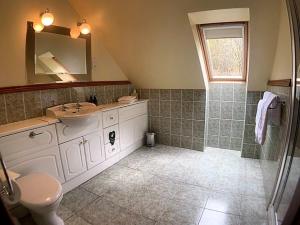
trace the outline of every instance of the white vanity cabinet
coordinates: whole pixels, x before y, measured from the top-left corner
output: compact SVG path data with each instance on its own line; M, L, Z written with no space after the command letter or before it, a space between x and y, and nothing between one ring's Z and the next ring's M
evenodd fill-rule
M122 151L127 149L129 148L138 142L140 142L143 140L144 136L148 129L147 103L148 102L144 102L142 103L133 105L122 108L119 109L120 131L120 146Z
M98 131L70 141L60 144L60 150L63 167L64 172L66 180L69 180L81 174L87 170L92 168L105 160L105 155L103 151L102 136L100 131Z
M120 146L122 150L125 149L134 143L134 132L135 134L134 127L134 123L135 123L134 119L130 119L132 120L125 121L121 123L120 124L121 144L120 142Z
M140 101L135 103L127 105L117 103L96 112L81 126L77 125L67 125L62 122L55 121L55 124L41 125L38 128L30 129L20 132L15 132L0 138L0 150L4 158L8 168L22 175L25 175L36 171L45 172L55 177L62 183L63 191L66 192L73 189L90 179L128 155L143 145L144 137L148 127L147 108L147 101Z
M110 158L120 152L119 137L119 124L118 124L108 127L103 130L104 136L105 151L106 159ZM114 137L114 141L111 142L110 139L110 135L113 135ZM118 114L118 111L117 112Z
M77 138L77 139L69 141L60 145L60 150L63 167L66 180L69 180L79 175L85 171L87 170L85 155L85 152L83 142L83 138Z
M84 136L83 139L84 146L86 159L87 164L87 168L90 169L99 164L105 160L105 154L103 150L103 147L102 138L101 132L94 132L96 133L89 134Z
M2 137L1 136L0 143L0 150L8 168L22 175L28 174L32 172L44 172L56 177L62 184L65 180L63 173L59 151L56 132L55 125L51 125L28 130L21 132Z

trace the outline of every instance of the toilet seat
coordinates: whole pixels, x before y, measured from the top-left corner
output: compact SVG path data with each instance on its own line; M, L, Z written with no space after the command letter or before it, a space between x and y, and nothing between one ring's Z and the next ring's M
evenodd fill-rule
M27 175L16 180L17 183L21 191L21 198L20 202L28 207L43 207L48 206L52 204L58 200L62 194L62 188L60 183L53 177L45 173L33 173L28 175Z

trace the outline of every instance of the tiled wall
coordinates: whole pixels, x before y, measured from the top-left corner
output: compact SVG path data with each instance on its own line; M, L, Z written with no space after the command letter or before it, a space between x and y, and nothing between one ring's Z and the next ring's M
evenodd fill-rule
M288 112L290 101L290 87L282 87L268 86L268 90L278 95L281 101L286 102L282 107L281 123L280 126L268 125L267 130L267 135L266 140L263 146L261 146L260 161L261 166L263 174L264 187L266 195L266 200L269 201L276 179L277 173L280 163L281 154L284 149L285 141L286 134L287 130L289 112Z
M248 91L247 93L246 110L245 125L243 142L242 153L242 157L247 158L253 158L257 159L261 156L260 155L261 146L255 142L255 120L257 108L257 105L262 96L263 92L257 91Z
M244 126L245 111L246 91L246 83L209 83L208 102L207 109L208 107L207 123L206 146L210 147L214 147L226 149L237 150L241 150L243 136Z
M159 143L174 146L203 151L204 145L205 115L205 109L206 91L199 89L195 90L187 89L140 89L139 92L141 98L146 99L150 99L149 104L149 124L150 130L157 133L157 138Z
M21 92L8 94L4 94L0 95L0 124L4 124L18 121L28 119L45 115L45 109L54 105L57 105L65 103L76 102L77 100L82 101L88 101L91 94L96 94L98 100L98 104L103 104L112 102L117 100L118 97L125 95L127 95L132 92L133 86L131 85L109 85L106 86L78 87L74 88L52 89L39 91L25 92Z

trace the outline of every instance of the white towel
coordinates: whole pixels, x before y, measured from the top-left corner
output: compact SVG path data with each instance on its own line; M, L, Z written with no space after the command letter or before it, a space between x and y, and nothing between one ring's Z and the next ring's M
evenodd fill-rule
M271 107L277 107L278 101L278 96L270 92L265 92L263 96L263 99L259 101L257 108L256 120L255 133L255 138L257 143L263 145L265 141L267 128L268 114L268 110L271 105L273 106Z

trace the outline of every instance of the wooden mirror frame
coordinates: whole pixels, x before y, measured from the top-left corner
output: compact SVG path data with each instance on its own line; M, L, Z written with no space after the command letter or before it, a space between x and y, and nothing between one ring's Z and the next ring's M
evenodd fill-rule
M33 22L27 21L26 48L26 75L28 84L47 83L56 83L55 80L56 74L42 75L48 77L40 77L35 74L35 31L33 27ZM83 81L91 81L92 75L91 76L92 71L91 54L91 34L83 35L81 34L78 38L86 39L86 66L87 74L71 74L78 82ZM58 34L68 36L70 36L70 29L65 27L52 25L50 26L45 26L41 32L45 32ZM48 78L50 82L45 82L41 79Z

